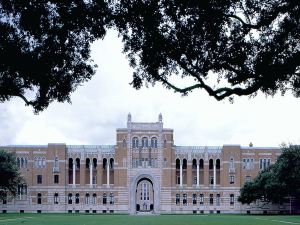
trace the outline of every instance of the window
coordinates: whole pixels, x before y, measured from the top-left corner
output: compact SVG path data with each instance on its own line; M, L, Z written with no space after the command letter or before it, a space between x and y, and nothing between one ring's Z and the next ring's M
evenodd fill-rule
M104 192L103 197L103 205L106 205L107 203L107 196Z
M235 176L234 175L230 175L229 178L229 180L230 184L234 184L235 182Z
M216 197L216 205L219 206L220 206L220 194L217 194Z
M148 138L147 137L143 137L142 140L142 148L147 148L148 146Z
M72 194L70 192L68 195L68 204L72 204Z
M43 156L42 161L42 167L44 168L46 165L46 160Z
M96 181L96 176L92 176L92 184L94 184L95 186L97 179Z
M267 160L267 168L270 166L271 160L269 157Z
M168 147L167 146L167 140L164 140L164 148Z
M246 176L245 179L246 184L247 182L251 182L252 178L251 180L251 176Z
M187 205L187 194L183 194L183 205Z
M157 137L156 139L155 137L151 139L151 147L153 148L157 148Z
M42 175L37 175L37 184L42 184Z
M194 194L193 193L192 198L193 205L196 205L197 203L197 196L198 195Z
M202 205L204 204L204 195L202 194L200 194L200 199L199 197L200 205Z
M54 175L54 183L58 184L59 182L59 175Z
M97 196L94 192L92 199L92 204L96 204L97 202Z
M58 193L55 193L54 196L54 204L58 204L59 202L58 197Z
M111 205L115 204L114 203L114 194L112 193L111 192L109 197L110 197L109 203L110 202Z
M27 186L25 185L19 185L18 188L18 193L19 199L23 199L23 197L27 196Z
M180 203L180 194L176 194L176 205L179 205Z
M135 136L132 140L132 148L138 148L139 143L138 142L138 138L136 137Z
M234 194L230 194L230 205L234 205Z
M176 179L176 183L179 184L180 184L180 176L177 176Z
M210 184L213 185L214 183L214 177L212 176L210 176Z
M89 204L90 200L90 195L87 193L85 197L85 204Z
M261 157L260 162L259 170L260 169L261 170L266 169L270 166L271 162L271 159L270 158L266 159L267 158L262 159Z
M197 183L197 176L194 176L193 179L193 184L196 185Z
M37 204L41 204L42 202L41 197L42 199L42 197L41 193L38 193L37 196Z
M214 202L213 198L213 194L210 194L209 201L210 205L213 205L213 200Z
M80 196L78 192L75 196L75 204L79 204L80 200Z

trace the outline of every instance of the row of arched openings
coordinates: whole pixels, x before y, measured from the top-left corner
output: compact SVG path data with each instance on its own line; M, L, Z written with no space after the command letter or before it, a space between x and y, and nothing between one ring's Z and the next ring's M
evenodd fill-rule
M107 182L107 173L109 173L110 181L109 179L110 184L114 184L114 158L103 158L102 162L102 166L100 170L98 168L98 162L97 158L86 158L85 163L85 167L81 169L80 158L76 158L75 161L73 158L69 158L68 164L69 174L69 184L73 184L73 176L75 172L75 184L80 184L80 174L82 171L85 175L85 184L90 184L90 174L92 171L92 184L100 184L97 180L99 174L102 180L102 184L106 184ZM75 171L73 171L73 168L75 168ZM109 167L109 171L107 171L108 169Z

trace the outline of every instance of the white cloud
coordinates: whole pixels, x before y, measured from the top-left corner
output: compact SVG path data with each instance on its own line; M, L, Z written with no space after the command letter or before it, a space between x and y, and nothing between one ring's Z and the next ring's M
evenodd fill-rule
M176 145L212 145L235 144L249 145L250 141L256 146L277 146L283 141L287 142L300 143L298 128L300 124L298 117L300 113L300 100L288 95L282 97L266 98L260 94L252 100L245 97L236 98L234 105L225 100L218 102L203 91L195 91L185 98L180 95L165 89L159 84L154 87L144 88L138 91L132 88L129 84L132 78L132 72L125 57L122 53L122 44L116 33L110 31L103 41L96 42L93 46L92 56L99 67L95 76L72 94L72 104L64 104L54 103L47 109L38 115L34 115L31 108L25 107L22 101L18 99L0 105L0 123L1 127L0 136L1 145L10 144L45 144L53 142L72 144L115 144L115 129L126 126L127 113L131 112L133 121L148 122L157 121L159 112L163 114L164 127L173 128L175 133L174 139Z

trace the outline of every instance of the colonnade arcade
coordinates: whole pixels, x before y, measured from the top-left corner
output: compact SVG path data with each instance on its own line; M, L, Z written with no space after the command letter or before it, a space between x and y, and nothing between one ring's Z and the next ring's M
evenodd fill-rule
M96 185L105 185L110 186L110 184L114 184L114 158L103 158L101 162L98 161L97 158L86 158L82 164L80 158L69 158L68 161L68 183L74 185L83 183L91 186Z
M189 178L187 177L191 176L190 178L192 182L192 185L194 185L198 186L207 184L211 186L215 187L220 184L220 159L209 159L208 164L204 163L204 159L192 159L192 163L190 167L188 164L188 160L185 158L182 159L178 158L176 160L176 168L175 172L176 180L176 184L180 186L187 185Z

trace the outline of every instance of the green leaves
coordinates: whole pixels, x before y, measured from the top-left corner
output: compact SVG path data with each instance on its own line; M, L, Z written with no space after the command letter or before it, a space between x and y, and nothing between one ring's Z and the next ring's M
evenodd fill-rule
M239 201L244 204L248 204L255 201L263 198L269 201L274 203L278 203L283 202L284 198L289 196L294 197L299 201L300 199L300 146L294 145L288 146L282 146L283 153L279 157L275 164L264 170L260 172L256 178L251 182L245 184L241 189L241 194L239 198Z
M0 178L1 176L0 183L0 200L9 194L13 196L17 195L18 185L24 184L24 180L21 176L19 172L15 155L6 151L2 150L0 150Z

